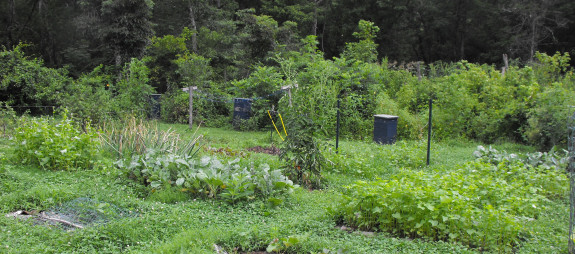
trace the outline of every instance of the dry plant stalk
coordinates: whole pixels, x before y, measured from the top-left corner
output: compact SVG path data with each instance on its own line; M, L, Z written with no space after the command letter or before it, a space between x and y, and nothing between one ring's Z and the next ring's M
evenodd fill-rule
M100 135L100 139L120 157L138 154L144 154L148 149L152 149L180 154L190 154L203 136L201 135L196 135L199 127L194 134L192 139L186 143L181 138L173 129L164 130L159 130L156 122L145 122L132 116L128 119L119 123L104 123Z

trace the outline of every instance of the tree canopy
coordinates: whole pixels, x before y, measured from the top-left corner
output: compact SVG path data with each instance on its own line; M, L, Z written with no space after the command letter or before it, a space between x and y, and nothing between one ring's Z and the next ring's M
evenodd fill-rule
M457 1L435 0L431 1L349 0L255 0L247 1L225 0L167 0L163 1L143 0L40 0L24 1L9 0L0 2L0 44L9 49L23 42L34 46L23 49L29 54L41 57L48 67L68 67L71 74L78 76L101 64L113 64L120 67L132 57L142 57L155 37L180 36L186 27L190 30L187 45L192 52L210 58L216 75L222 80L245 77L253 64L266 61L272 51L292 46L307 35L317 36L320 48L328 59L343 54L357 38L359 20L365 20L382 29L371 39L379 56L400 62L422 61L426 62L467 60L482 63L501 63L501 54L508 54L510 58L525 61L533 60L536 50L552 54L557 51L574 53L575 43L575 3L566 0L510 1L495 0Z

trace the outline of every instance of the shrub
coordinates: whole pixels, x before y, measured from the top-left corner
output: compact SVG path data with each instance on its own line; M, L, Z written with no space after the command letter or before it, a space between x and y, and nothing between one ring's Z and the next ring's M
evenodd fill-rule
M135 114L139 116L145 116L150 108L150 100L149 98L150 94L154 93L154 88L149 83L149 70L142 60L132 58L130 62L126 63L122 71L121 78L112 89L117 94L115 98L117 102L117 112L121 112L125 115L131 115Z
M189 94L184 92L180 90L176 90L176 91L168 93L164 95L161 101L161 116L162 120L170 123L174 123L187 124L189 120Z
M16 127L17 119L16 112L12 109L14 108L10 107L8 103L4 103L0 102L0 131L2 135L0 136L9 136L13 131Z
M14 139L16 146L15 154L17 159L23 163L39 166L48 170L70 170L83 168L85 169L93 167L98 150L98 134L89 124L85 126L85 132L74 126L66 114L63 114L61 120L53 120L46 118L22 118L19 123Z
M567 121L573 112L570 106L573 105L572 100L575 96L575 91L571 88L569 90L567 85L560 83L555 83L550 87L546 88L545 91L538 93L535 97L536 104L530 108L527 114L528 118L524 134L526 139L530 144L534 145L543 150L547 150L554 146L567 147Z
M54 105L59 99L62 94L61 92L69 83L71 79L67 77L68 73L65 69L54 69L45 67L42 60L25 56L23 49L29 45L23 44L19 44L11 50L7 50L4 47L0 48L0 101L11 101L14 105L21 106L30 106L28 105L43 106Z
M106 74L103 66L101 65L94 69L91 73L85 74L80 77L69 85L66 89L66 93L63 94L59 102L61 106L70 112L73 118L78 119L83 122L89 121L94 124L102 123L105 119L114 114L117 107L116 102L113 98L111 91L105 88L111 83L112 77Z

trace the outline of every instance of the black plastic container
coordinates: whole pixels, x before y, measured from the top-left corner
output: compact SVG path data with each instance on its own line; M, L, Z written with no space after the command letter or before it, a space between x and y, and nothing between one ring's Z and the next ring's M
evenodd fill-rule
M251 115L251 109L252 99L246 98L234 98L234 104L233 121L234 123L238 121L239 120L245 120L250 119Z
M149 118L155 119L159 119L161 116L161 100L162 94L151 94L150 97L150 102L151 110L149 114Z
M397 130L398 116L381 114L379 115L374 115L374 123L373 138L374 142L382 144L394 144L396 140L397 134Z

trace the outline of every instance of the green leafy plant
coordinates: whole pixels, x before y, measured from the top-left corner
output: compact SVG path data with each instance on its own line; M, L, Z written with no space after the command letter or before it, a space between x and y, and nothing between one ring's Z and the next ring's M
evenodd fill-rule
M341 222L363 229L377 229L390 232L400 236L421 237L433 240L456 241L470 246L503 251L509 251L519 244L521 235L528 234L525 224L538 218L550 197L565 197L569 181L565 174L556 171L534 170L526 170L522 164L508 164L502 163L496 166L480 162L469 162L449 172L428 172L405 170L387 180L378 180L370 182L360 181L347 187L343 195L344 199L334 210Z
M99 143L98 134L89 124L85 126L86 133L77 128L64 112L61 120L53 120L46 118L24 118L20 119L18 127L14 136L14 142L16 146L15 154L17 159L22 163L35 165L48 170L61 170L86 169L90 168L94 165Z
M280 158L284 163L284 167L288 175L299 183L311 187L319 187L321 183L321 171L325 164L325 158L321 152L319 144L314 135L317 131L317 127L309 116L303 115L298 116L291 116L288 120L286 128L290 131L285 140L281 145L280 152Z
M531 168L553 169L564 170L567 165L569 157L566 150L559 151L554 147L548 152L538 152L521 154L509 153L505 151L499 151L491 147L487 148L479 145L473 155L480 160L486 162L496 165L500 163L507 162L513 163L518 162L522 163Z
M100 65L91 72L84 74L67 86L65 91L58 102L62 108L66 108L74 119L84 122L90 121L93 124L101 124L109 117L115 115L117 108L117 102L113 97L112 91L108 90L113 76L106 73L106 68Z
M2 136L6 137L9 136L9 131L10 133L16 128L17 118L16 113L12 107L6 102L0 102L0 131L2 132Z
M270 243L266 249L267 252L284 252L288 250L292 247L300 243L300 239L298 237L294 236L290 236L288 237L276 238Z
M133 57L124 67L121 74L121 78L111 89L117 94L114 99L117 101L117 107L116 111L123 115L130 115L145 116L150 107L149 98L150 94L154 93L154 88L149 83L149 70L143 61Z
M135 155L131 158L117 161L116 165L129 177L145 185L150 186L153 190L160 189L164 186L172 186L177 188L181 191L196 196L214 199L220 198L231 203L252 199L259 195L268 198L280 198L285 194L290 193L296 186L278 170L270 170L268 165L262 165L258 168L243 168L238 165L239 159L223 163L216 158L204 157L200 160L196 160L188 155L182 155L160 153L152 149L143 155Z

